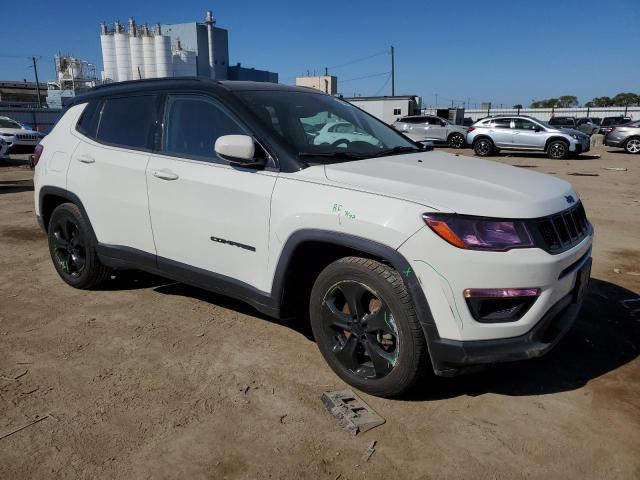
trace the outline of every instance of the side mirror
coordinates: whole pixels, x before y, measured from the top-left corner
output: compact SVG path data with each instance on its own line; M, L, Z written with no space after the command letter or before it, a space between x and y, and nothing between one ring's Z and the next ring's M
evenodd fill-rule
M214 148L217 155L221 158L228 161L232 164L248 167L263 167L266 163L265 158L255 158L255 144L253 138L247 135L225 135L218 138L215 143Z
M444 127L445 125L446 127L446 122L440 122L440 125Z
M534 127L534 132L539 132L541 131L540 127Z

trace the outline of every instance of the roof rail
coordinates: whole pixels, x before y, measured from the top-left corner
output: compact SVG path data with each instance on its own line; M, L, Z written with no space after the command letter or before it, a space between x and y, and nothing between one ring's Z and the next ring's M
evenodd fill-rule
M202 82L211 81L219 84L221 82L206 77L190 76L182 76L180 77L159 77L155 78L139 79L107 83L103 83L92 88L92 91L100 90L106 88L125 86L129 85L173 81L178 81L182 80L189 81L200 81Z

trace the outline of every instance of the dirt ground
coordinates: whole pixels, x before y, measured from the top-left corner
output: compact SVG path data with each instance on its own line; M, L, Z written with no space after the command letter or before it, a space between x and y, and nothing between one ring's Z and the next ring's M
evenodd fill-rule
M151 478L196 479L279 478L344 479L383 478L436 479L557 478L640 479L640 310L633 315L620 301L637 297L640 290L640 157L597 146L579 159L563 161L514 154L494 160L564 177L579 191L596 231L593 277L581 316L568 336L546 358L496 366L477 374L451 379L429 378L414 394L402 400L387 400L361 395L387 422L382 426L354 437L341 430L319 400L323 391L346 387L324 363L304 322L278 322L261 316L246 305L190 287L135 272L120 274L99 291L88 292L71 289L59 279L50 261L45 237L34 220L32 174L23 159L0 161L0 436L47 414L47 418L0 440L0 479L71 478ZM374 439L375 453L365 462L362 455ZM625 167L627 171L605 170L609 167ZM571 172L596 176L570 176ZM470 149L453 152L470 155Z

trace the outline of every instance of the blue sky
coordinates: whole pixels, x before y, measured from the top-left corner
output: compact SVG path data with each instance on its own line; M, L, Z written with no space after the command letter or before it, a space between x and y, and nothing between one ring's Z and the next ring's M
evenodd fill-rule
M31 55L41 56L39 71L41 81L53 77L53 55L59 51L72 54L101 65L99 22L135 17L138 23L176 23L201 20L206 9L213 10L219 26L229 30L230 62L277 71L282 83L293 83L294 77L302 73L351 63L331 70L339 79L339 90L346 95L390 94L387 73L390 69L389 46L394 45L396 52L396 94L421 94L425 105L432 105L438 92L440 105L471 99L471 104L490 100L495 105L529 104L532 100L567 94L577 95L582 103L601 95L613 95L622 91L640 92L640 0L620 0L616 2L577 0L493 1L489 0L425 1L400 2L375 0L365 1L249 1L157 0L150 2L115 0L97 2L69 0L62 3L44 0L36 0L28 3L10 2L2 9L3 23L0 32L0 79L33 79L33 69L29 68ZM356 63L349 62L365 57L372 57Z

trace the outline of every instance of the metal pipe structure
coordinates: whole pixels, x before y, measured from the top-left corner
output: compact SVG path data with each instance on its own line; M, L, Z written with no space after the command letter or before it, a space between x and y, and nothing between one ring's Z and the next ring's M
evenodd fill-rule
M209 62L210 72L210 76L213 80L216 78L215 57L214 46L214 31L215 21L213 17L212 11L206 11L205 23L207 27L208 43Z

